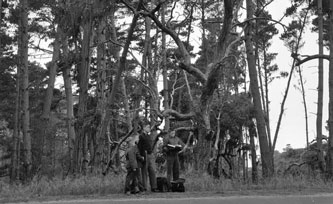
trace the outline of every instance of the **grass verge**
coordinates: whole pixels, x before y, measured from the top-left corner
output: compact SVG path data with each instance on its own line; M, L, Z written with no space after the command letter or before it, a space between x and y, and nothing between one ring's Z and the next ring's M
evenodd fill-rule
M44 177L39 179L35 178L28 184L21 184L15 185L0 181L0 203L7 202L11 202L35 200L42 200L52 197L52 199L59 199L67 197L71 198L82 197L95 197L112 196L121 197L123 194L125 175L113 175L101 176L92 175L75 178L68 177L63 179L59 178L48 179ZM275 177L268 180L261 180L258 184L254 184L249 181L239 180L215 179L210 176L205 174L193 172L182 176L187 179L185 183L186 191L186 196L199 194L196 192L210 192L210 195L249 195L253 194L257 195L280 194L300 194L333 192L333 181L328 182L319 178L289 177Z

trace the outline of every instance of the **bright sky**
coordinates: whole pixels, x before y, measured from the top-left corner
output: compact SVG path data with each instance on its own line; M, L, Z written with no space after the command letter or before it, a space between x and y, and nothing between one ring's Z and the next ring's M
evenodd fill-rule
M301 148L306 146L306 134L304 108L302 99L301 92L293 86L298 83L299 77L294 75L285 106L285 111L280 130L276 146L277 150L282 151L288 143L294 148ZM305 80L305 88L308 112L309 132L309 142L316 138L317 89L317 72L318 60L313 60L302 65L303 71L303 76ZM270 89L271 106L271 124L272 134L275 134L276 125L284 92L286 87L287 79L282 80L277 80L273 82ZM292 60L290 53L279 38L281 34L278 34L273 40L272 46L270 51L278 53L277 59L275 61L281 71L290 71ZM307 30L304 35L305 43L304 48L299 52L304 55L309 55L318 54L318 46L317 44L318 34ZM328 61L324 62L324 70L325 74L324 79L324 98L323 121L323 135L329 135L325 127L328 116L328 73ZM273 18L277 20L282 17L286 7L289 6L289 1L275 0L268 8ZM291 19L285 19L282 23L287 24ZM279 26L280 31L282 32L281 26Z

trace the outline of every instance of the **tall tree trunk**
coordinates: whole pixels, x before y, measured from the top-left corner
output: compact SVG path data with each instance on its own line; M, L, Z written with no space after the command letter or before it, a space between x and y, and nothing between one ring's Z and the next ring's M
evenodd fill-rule
M110 63L113 56L115 62L119 62L119 54L120 50L118 41L117 40L117 33L115 23L115 13L117 5L114 0L110 2L111 8L109 12L109 19L106 18L106 16L101 17L101 18L97 34L98 44L98 48L97 52L98 58L98 72L99 76L98 81L99 91L98 96L98 120L98 124L96 137L97 143L97 147L93 155L93 160L99 172L102 159L109 161L110 153L110 145L109 140L113 134L110 129L116 127L107 125L105 132L107 134L101 135L99 134L103 125L102 121L107 120L105 119L107 104L108 102L106 97L111 91L112 84L111 65L107 66L106 60L107 54L107 49L108 49L110 53L109 59ZM120 84L121 90L124 98L124 102L126 118L129 127L131 127L131 120L128 100L124 78L120 78ZM99 7L100 10L103 10L105 2L100 2ZM107 20L108 20L110 29L107 29ZM104 166L100 169L103 171ZM107 48L105 47L105 43L107 46ZM109 147L106 149L105 147Z
M263 68L261 68L259 54L258 50L258 46L256 44L255 49L255 57L257 61L258 65L258 72L259 84L263 109L267 132L268 142L270 150L271 152L272 150L272 144L270 131L269 120L269 107L268 88L268 81L267 70L266 55L267 57L266 48L264 44L263 53L263 64L264 64ZM263 83L262 76L262 69L264 73L264 81ZM258 35L257 32L256 35ZM256 29L257 31L257 26Z
M125 111L125 115L129 132L132 130L132 118L130 110L130 106L127 91L125 80L125 77L121 77L120 82L121 92L123 96L123 100ZM114 42L118 42L117 40L116 21L115 16L116 8L116 4L114 4L112 8L111 20L111 24L110 22L112 28L111 33L111 38ZM117 130L118 128L118 122L119 113L116 113L112 116L114 119L111 127L109 126L110 131L114 131L112 132L113 138L111 139L118 141L119 139L119 135ZM120 49L119 45L115 44L111 45L113 51L112 54L116 62L120 62ZM115 162L117 169L121 168L120 161L120 153L119 148L116 148L116 152L115 154L113 153L115 160ZM107 155L108 161L110 161L111 157L112 157L110 153ZM111 138L110 134L106 137ZM111 151L111 148L109 148L109 152Z
M48 121L50 116L51 106L53 96L55 80L58 66L57 64L58 58L59 60L60 46L60 32L61 32L59 27L58 25L53 46L53 54L51 64L49 70L49 74L48 85L44 99L43 109L42 118Z
M10 178L12 182L17 182L20 178L20 142L21 124L20 126L21 120L21 113L22 101L21 99L22 95L22 91L21 87L22 83L22 68L21 64L22 62L20 57L19 57L17 62L18 64L17 68L16 81L16 94L15 111L14 124L13 137L13 141L12 145L13 147L12 156L11 163L12 161L11 168L11 173ZM17 55L20 56L22 55L22 47L21 34L20 34L18 42L18 51ZM21 23L21 21L20 20L19 23L19 27ZM1 8L0 13L2 10Z
M0 13L2 13L2 0L0 0ZM0 15L0 22L2 22L2 15ZM0 40L0 42L1 42L1 41Z
M255 53L254 53L252 36L253 30L253 22L249 21L245 29L245 40L248 64L250 80L250 88L253 99L255 109L256 113L256 119L259 137L260 149L262 165L262 169L263 177L270 177L274 174L273 163L273 158L269 147L264 117L261 100L258 83L258 76L256 68L255 57ZM247 20L253 18L254 6L252 0L246 0L247 14Z
M74 173L75 169L75 164L76 166L75 159L75 134L74 123L75 121L73 107L74 102L73 101L72 85L71 72L71 65L69 62L69 57L68 44L67 42L68 40L66 36L63 36L62 41L63 42L62 47L63 51L64 59L67 59L62 70L66 99L66 122L68 138L68 148L69 166L69 170L68 168L69 173Z
M0 65L1 63L1 62L3 50L2 46L0 46ZM2 0L0 0L0 14L2 13ZM1 28L2 24L1 26L2 23L2 15L0 15L0 26ZM2 37L0 37L0 45L3 45L1 43Z
M43 110L43 112L41 116L43 130L42 137L42 144L41 151L42 149L41 162L41 171L43 172L46 168L47 164L49 160L47 157L47 153L46 150L48 149L46 145L47 135L51 135L49 124L51 112L51 106L53 97L54 87L57 72L58 66L57 64L59 59L60 47L60 26L58 26L56 31L55 36L53 47L53 54L51 64L49 68L49 72L48 85L44 99Z
M272 153L273 152L275 151L272 149L272 139L271 135L270 120L270 116L269 111L270 113L269 103L270 105L269 96L269 91L268 84L269 86L268 80L269 82L268 70L266 60L267 53L266 52L266 46L264 49L264 63L265 61L264 71L265 77L264 75L265 85L265 99L266 99L264 104L266 107L266 126L268 135L268 139L269 145L271 149Z
M204 67L207 67L208 63L208 52L207 44L205 28L206 24L205 17L205 0L201 0L201 19L202 35L201 34L202 42L201 47L202 51L204 60Z
M145 17L145 25L146 23L145 29L146 33L145 34L145 51L146 53L145 58L143 62L143 65L147 67L150 73L150 75L148 75L148 84L151 90L150 105L150 109L154 111L150 111L151 127L152 127L156 124L157 116L157 112L159 109L159 99L158 94L159 96L157 84L158 82L158 77L156 73L157 71L153 66L151 39L150 34L151 36L151 20L149 17ZM153 137L158 134L157 133L156 129L152 130L151 134ZM155 141L155 138L153 138L153 141Z
M321 172L325 172L325 164L323 152L322 137L322 128L323 106L323 93L324 89L323 82L323 59L319 57L318 66L318 90L317 113L316 124L317 146L318 152L319 166L321 170ZM318 31L319 55L323 55L323 15L322 0L318 0Z
M298 71L300 79L300 84L301 88L300 92L301 91L303 103L304 109L305 120L306 134L306 148L310 147L309 146L309 135L308 120L307 105L306 101L304 85L302 71L299 65L298 67Z
M162 32L162 58L163 76L163 105L165 110L169 109L169 94L168 89L169 91L168 84L168 78L166 60L166 33L164 32ZM161 15L161 21L164 26L165 24L165 5L162 6ZM165 119L165 124L164 128L166 132L167 131L170 129L170 123L168 115Z
M255 144L255 138L257 135L255 124L252 120L249 126L249 133L250 141L251 151L251 155L252 175L252 182L255 184L259 183L258 182L258 175L257 160L257 156Z
M20 53L20 57L21 61L20 65L22 68L22 101L23 99L22 106L22 110L23 114L22 119L23 139L24 149L24 159L25 179L29 179L31 177L32 161L31 143L30 126L29 98L29 80L28 57L28 45L29 41L28 32L28 4L27 0L21 0L20 2L21 10L21 14L20 34L21 46L22 50Z
M120 84L121 88L121 91L123 95L123 99L125 112L125 116L128 127L132 128L132 119L131 115L130 108L129 100L127 92L126 87L125 79L123 78L121 78L121 83L120 81L121 85Z
M190 38L192 26L193 19L194 5L191 5L190 15L189 20L190 21L188 25L187 32L187 39L186 41L188 46L190 46ZM191 90L188 79L187 73L183 70L184 77L188 92L190 101L190 106L192 107L194 106L193 102L194 102L192 95ZM205 36L205 30L203 26L202 33L203 32L202 36L202 40L204 40ZM180 94L179 101L179 106L181 106L182 94ZM203 25L204 22L204 17L202 17L203 19L201 19ZM202 15L204 15L204 11L203 10ZM205 68L206 66L206 62L208 61L205 61ZM202 43L202 47L204 44L205 43ZM177 109L180 110L180 109L181 108ZM204 49L206 49L205 47ZM206 52L205 50L204 52Z
M19 173L20 161L20 140L21 124L20 126L21 116L20 112L21 106L21 79L22 71L20 66L17 67L16 82L16 94L15 111L14 124L13 137L13 141L12 145L13 147L11 165L11 174L10 178L12 182L18 181L20 178L19 179L20 171ZM21 51L21 43L18 43L18 50Z
M106 51L105 47L106 37L106 29L107 31L106 20L107 20L105 16L100 16L97 29L97 83L96 87L97 103L95 120L99 121L98 122L97 128L100 128L100 121L102 121L105 116L106 94ZM96 134L96 146L95 153L93 159L93 164L97 169L101 169L100 167L102 163L104 145L105 145L107 141L105 136L99 137L98 138ZM103 6L104 1L98 1L98 11L103 14Z
M331 0L330 2L329 25L329 39L330 45L329 66L329 114L328 127L329 131L328 146L328 150L327 154L328 158L328 164L327 169L329 177L333 177L333 3Z
M87 112L88 90L90 70L90 50L91 30L92 26L91 13L91 5L87 4L84 12L86 12L83 21L84 22L83 29L83 34L81 56L81 62L80 66L78 70L79 76L79 97L78 112L77 117L78 115L78 120L76 130L77 134L76 141L76 148L82 151L77 151L78 155L76 155L78 162L82 162L81 166L77 166L76 169L78 171L82 170L84 174L86 172L88 162L87 157L87 151L85 143L86 139L85 129L86 127L85 115Z

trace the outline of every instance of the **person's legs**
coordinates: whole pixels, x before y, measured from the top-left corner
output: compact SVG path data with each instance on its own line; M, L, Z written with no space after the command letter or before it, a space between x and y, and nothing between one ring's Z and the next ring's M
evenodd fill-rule
M126 177L125 182L125 186L124 193L130 192L131 190L131 175L130 170L126 170L128 171Z
M139 192L144 190L144 189L139 179L140 178L139 173L140 175L140 171L138 170L134 172L133 173L133 193L139 193Z
M167 177L168 185L170 185L172 174L173 176L173 169L174 157L172 156L167 156Z
M180 168L179 170L180 166L179 160L178 156L175 156L173 168L173 180L175 181L179 179L179 176L180 172L179 174Z
M129 169L127 169L128 172L126 177L125 186L125 193L132 192L134 191L134 188L136 184L135 172L133 170Z
M138 170L135 176L137 178L139 190L141 191L145 191L146 190L144 186L143 187L143 183L142 180L143 182L142 175L142 168L138 168Z
M147 166L148 162L146 161L145 161L142 166L141 171L142 184L145 190L147 190L147 182L148 178L146 177L148 177L147 172L148 174L147 170Z
M148 170L150 185L152 191L155 191L157 189L157 185L155 169L156 169L155 160L154 156L151 154L150 153L147 157L148 166Z

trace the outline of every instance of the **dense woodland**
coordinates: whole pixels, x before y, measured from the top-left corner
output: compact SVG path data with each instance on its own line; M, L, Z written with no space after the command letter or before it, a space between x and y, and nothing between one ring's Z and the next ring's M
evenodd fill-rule
M292 5L285 12L285 16L293 19L289 25L283 25L279 19L273 19L266 7L275 0L183 0L179 1L167 0L0 0L0 176L11 181L28 181L37 176L63 176L122 173L123 151L129 138L136 134L139 120L148 120L154 128L151 137L156 141L170 130L177 129L177 134L186 144L186 150L181 154L183 171L193 169L200 172L207 172L216 178L244 178L256 183L259 178L268 178L289 172L298 173L301 166L308 166L306 171L321 175L325 178L333 178L333 54L323 55L323 49L332 50L333 34L333 2L328 0L284 0ZM301 73L300 65L310 60L318 61L317 139L301 151L287 147L284 153L276 155L275 149L284 112L284 105L295 73ZM280 77L288 78L281 103L280 112L276 129L271 129L270 118L269 84ZM277 54L268 52L274 35L279 35L289 49L293 62L289 72L281 72L274 60ZM303 56L299 51L303 44L302 36L306 27L318 33L319 48L317 56ZM323 121L323 77L329 77L329 121ZM34 55L51 56L45 65L32 60ZM323 60L329 60L329 76L323 76ZM158 142L156 142L157 164L163 165L163 155L158 154ZM328 127L329 137L323 137L322 129ZM279 33L277 27L283 27L284 33Z

